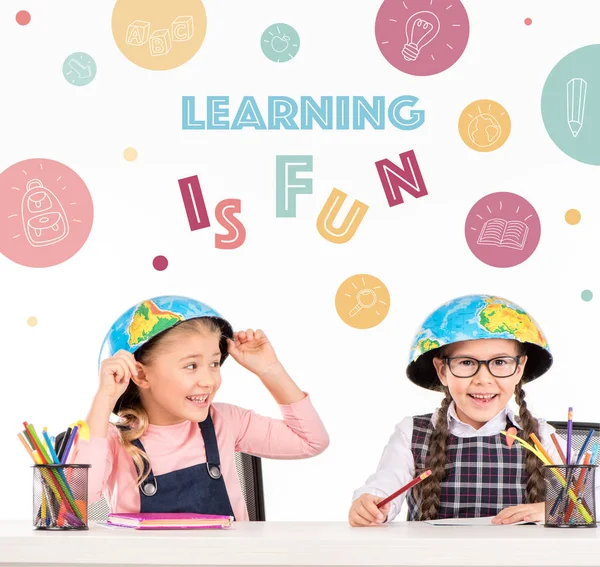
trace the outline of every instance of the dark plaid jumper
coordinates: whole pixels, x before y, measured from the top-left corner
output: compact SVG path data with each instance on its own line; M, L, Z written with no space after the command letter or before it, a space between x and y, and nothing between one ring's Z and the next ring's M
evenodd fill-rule
M494 516L507 506L519 505L526 502L526 489L525 450L516 442L509 449L505 436L500 434L490 436L460 437L449 434L447 441L445 476L441 483L440 505L437 519L452 518L469 518ZM416 474L426 470L426 461L429 442L434 429L431 420L432 414L413 417L413 431L411 447L415 463ZM407 496L408 512L407 521L421 520L420 510L421 502L418 491L412 489ZM515 426L509 422L506 427Z

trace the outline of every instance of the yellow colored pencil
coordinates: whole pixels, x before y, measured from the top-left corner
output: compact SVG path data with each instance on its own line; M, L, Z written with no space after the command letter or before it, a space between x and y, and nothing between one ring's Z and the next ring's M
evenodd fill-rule
M43 525L48 525L47 518L47 510L46 499L46 495L44 490L42 490L41 514L41 518L43 523Z

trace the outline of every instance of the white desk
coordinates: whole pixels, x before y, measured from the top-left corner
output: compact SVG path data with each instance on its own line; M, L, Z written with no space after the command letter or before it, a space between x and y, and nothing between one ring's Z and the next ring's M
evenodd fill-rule
M135 531L128 529L108 529L93 525L89 531L62 533L32 530L29 523L0 521L0 565L29 566L69 565L106 566L185 566L190 565L213 566L418 566L528 566L600 566L600 529L553 529L535 526L452 527L400 522L376 528L352 528L346 523L294 523L290 522L238 523L228 530L162 531Z

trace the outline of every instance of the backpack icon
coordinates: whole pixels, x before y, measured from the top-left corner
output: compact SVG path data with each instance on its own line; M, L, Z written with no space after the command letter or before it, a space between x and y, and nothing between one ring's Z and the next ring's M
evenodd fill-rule
M64 239L69 233L68 221L63 207L60 201L53 192L43 186L42 182L38 179L32 179L27 183L25 195L22 200L21 213L25 235L30 245L36 247L51 245Z

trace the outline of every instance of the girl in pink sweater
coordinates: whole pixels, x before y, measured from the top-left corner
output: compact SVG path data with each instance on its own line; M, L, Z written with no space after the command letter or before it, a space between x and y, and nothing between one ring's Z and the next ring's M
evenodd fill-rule
M180 512L231 515L237 520L249 520L235 467L234 452L241 452L266 458L297 459L317 456L329 445L328 435L308 395L297 386L284 369L265 334L251 329L234 333L230 324L209 306L190 298L175 296L162 296L134 305L115 322L106 336L101 352L100 383L87 418L90 431L90 441L80 440L75 462L92 464L89 475L89 502L96 502L106 493L112 512ZM283 419L271 419L233 405L213 402L222 380L220 368L228 355L257 376L279 404ZM110 422L111 412L119 417L116 425Z

